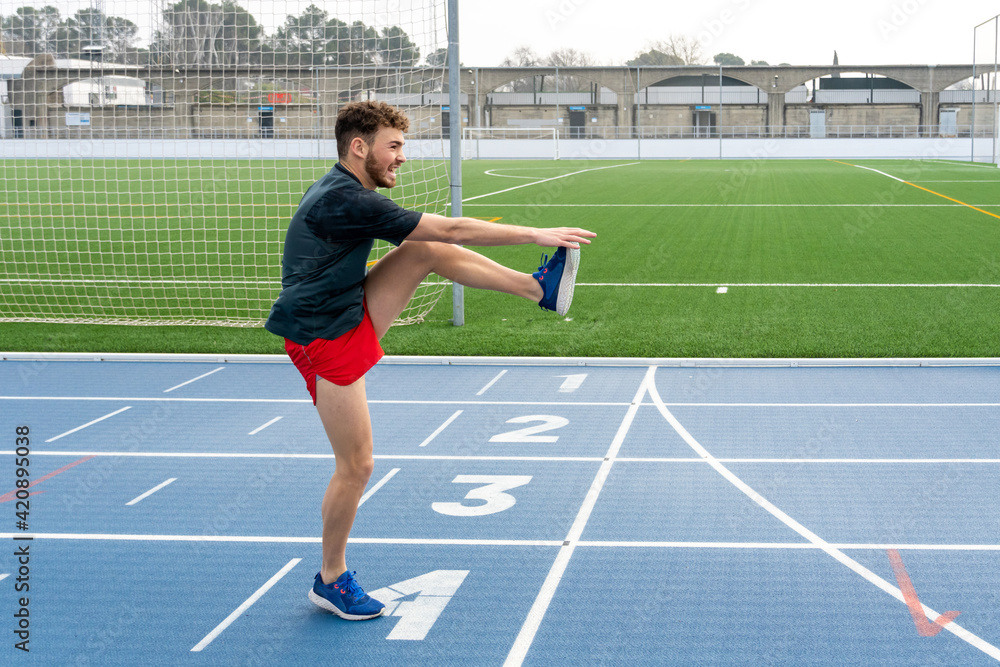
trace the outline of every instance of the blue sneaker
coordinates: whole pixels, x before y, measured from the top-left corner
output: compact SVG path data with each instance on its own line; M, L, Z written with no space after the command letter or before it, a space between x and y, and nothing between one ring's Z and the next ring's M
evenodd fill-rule
M325 610L329 611L346 620L364 620L374 618L381 615L384 609L384 604L368 596L354 579L355 572L347 571L340 576L337 581L331 584L324 584L321 575L317 573L314 584L308 595L311 601Z
M560 246L550 260L547 255L543 255L542 264L537 272L532 274L535 279L539 281L544 291L544 296L539 302L540 307L554 311L563 317L568 311L572 300L580 254L579 249L568 249Z

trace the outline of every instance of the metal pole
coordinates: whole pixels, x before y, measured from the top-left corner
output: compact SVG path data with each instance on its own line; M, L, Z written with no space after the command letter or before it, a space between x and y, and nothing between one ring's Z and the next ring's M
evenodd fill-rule
M719 134L719 159L723 159L723 146L722 127L721 123L722 119L723 103L723 71L721 63L719 69L719 112L717 118L717 130Z
M462 142L459 41L458 0L448 0L448 51L447 55L449 76L450 166L451 215L456 218L462 216ZM453 282L453 313L452 322L454 326L464 326L464 290L462 285Z
M994 104L993 129L993 144L992 159L1000 165L1000 159L997 158L997 136L998 118L997 114L998 110L997 94L997 64L999 52L998 51L998 41L1000 41L1000 15L994 21L995 25L994 54L994 73L992 85L992 91Z
M972 90L972 106L971 119L970 142L970 162L975 162L975 135L976 113L976 96L977 54L977 45L976 47L978 28L981 26L975 26L974 31L973 46L974 50L973 65Z

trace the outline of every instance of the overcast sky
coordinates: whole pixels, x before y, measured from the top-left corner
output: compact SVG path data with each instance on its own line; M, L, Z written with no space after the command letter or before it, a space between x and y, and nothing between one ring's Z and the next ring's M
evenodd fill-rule
M745 59L802 65L829 64L836 49L841 64L959 64L973 61L973 26L1000 14L999 0L839 0L830 3L801 0L564 0L460 0L461 59L466 66L496 66L518 45L527 45L543 56L558 48L570 47L590 54L598 64L622 64L654 42L675 34L699 41L705 63L719 52L731 52ZM298 14L312 1L334 14L337 3L320 0L237 0L272 32L290 14ZM148 39L152 0L104 0L106 13L131 19L143 27L144 41ZM0 0L0 14L12 14L15 8L27 4L57 6L65 17L92 4L89 0ZM363 17L366 23L391 23L387 9L426 4L432 0L367 0L363 5L377 8ZM994 36L980 42L980 62L993 59ZM363 4L341 0L340 6Z

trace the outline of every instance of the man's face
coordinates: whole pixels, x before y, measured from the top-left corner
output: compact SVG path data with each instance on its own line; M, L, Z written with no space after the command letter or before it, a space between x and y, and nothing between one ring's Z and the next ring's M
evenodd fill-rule
M390 188L396 184L396 171L400 165L406 161L403 151L404 140L402 131L384 126L376 134L365 161L365 172L377 187Z

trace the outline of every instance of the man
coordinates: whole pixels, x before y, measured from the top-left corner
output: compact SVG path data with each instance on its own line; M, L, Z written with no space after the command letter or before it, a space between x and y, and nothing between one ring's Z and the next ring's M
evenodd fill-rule
M345 550L359 501L374 468L372 432L366 397L364 375L383 355L379 341L428 275L434 273L463 285L505 292L538 302L542 307L565 314L571 301L581 242L586 243L597 234L576 228L538 229L407 211L374 190L378 187L392 188L396 183L398 169L405 161L403 147L408 118L384 102L347 103L340 111L335 125L339 163L306 192L289 226L283 255L282 290L264 327L285 339L285 348L304 378L334 451L336 467L322 502L322 564L308 597L319 606L351 621L380 616L385 605L367 596L347 568ZM514 271L459 245L495 246L533 243L558 248L553 258L534 275ZM376 238L398 245L368 270L365 263Z

